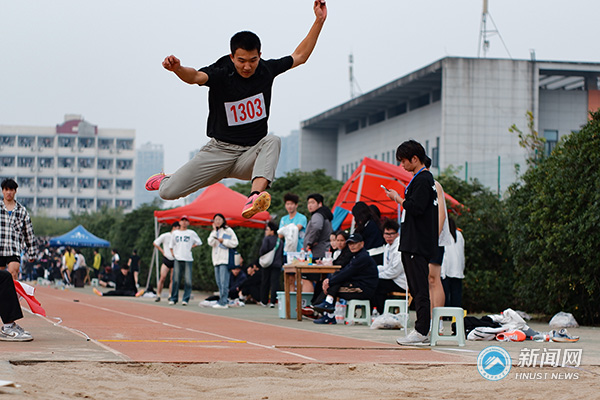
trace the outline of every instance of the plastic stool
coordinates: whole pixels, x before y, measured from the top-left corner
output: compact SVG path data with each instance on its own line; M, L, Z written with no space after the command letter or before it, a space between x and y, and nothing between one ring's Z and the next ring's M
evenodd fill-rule
M407 332L407 327L409 320L408 300L396 299L388 299L385 300L383 313L387 313L398 314L401 318L403 329L406 336ZM396 308L399 309L397 313L391 311Z
M355 324L362 323L366 323L368 326L371 322L370 300L359 300L353 299L355 300L349 300L347 306L347 310L346 323L350 325ZM364 307L364 311L361 315L361 317L355 317L355 312L358 307Z
M438 341L444 341L449 340L458 342L458 346L465 346L464 314L464 309L457 307L437 307L433 309L432 318L432 326L430 344L434 347ZM439 336L439 320L443 317L454 317L456 321L456 335L447 335Z
M93 278L92 280L91 278L91 286L94 287L98 287L99 285L99 280L97 278Z
M37 283L38 285L42 285L44 281L44 278L40 277L37 278Z

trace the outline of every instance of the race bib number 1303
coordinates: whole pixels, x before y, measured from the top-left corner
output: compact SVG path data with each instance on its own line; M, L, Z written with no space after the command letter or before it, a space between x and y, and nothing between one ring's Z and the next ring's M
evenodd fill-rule
M234 102L228 102L224 103L228 124L230 126L242 125L258 121L267 117L263 94L261 93L254 96Z

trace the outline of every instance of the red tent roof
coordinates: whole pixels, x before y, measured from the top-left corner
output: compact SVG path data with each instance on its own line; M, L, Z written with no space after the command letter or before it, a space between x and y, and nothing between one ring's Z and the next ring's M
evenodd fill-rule
M334 204L333 210L338 206L350 211L356 202L363 201L369 205L374 204L378 207L381 212L382 217L396 219L398 211L398 204L389 199L380 185L383 185L389 189L394 189L404 198L404 190L414 175L406 171L403 167L365 157L361 163L343 186ZM446 193L445 196L448 208L456 207L461 204ZM342 224L342 228L346 228L350 227L353 215L349 214Z
M242 194L232 190L219 182L208 187L190 204L172 209L156 211L154 213L155 217L159 223L171 224L176 221L179 221L182 216L187 216L191 225L210 225L215 214L219 213L223 214L226 219L229 226L234 227L239 226L257 228L264 228L266 224L271 218L269 213L265 211L257 214L250 219L246 219L241 216L242 209L248 198Z

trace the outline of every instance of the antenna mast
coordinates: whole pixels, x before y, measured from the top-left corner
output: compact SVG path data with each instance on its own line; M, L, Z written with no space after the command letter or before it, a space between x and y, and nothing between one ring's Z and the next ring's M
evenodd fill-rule
M512 59L512 57L489 11L488 6L488 0L483 0L483 8L482 17L480 25L480 30L477 56L480 58L481 49L483 52L483 58L487 58L487 51L489 50L490 44L489 38L494 35L497 34L501 41L510 59ZM487 22L488 16L490 21L493 26L493 29L488 30L487 26Z
M358 83L354 77L353 68L353 55L351 52L349 55L349 75L350 93L351 99L355 98L358 95L362 94L362 92L358 84Z

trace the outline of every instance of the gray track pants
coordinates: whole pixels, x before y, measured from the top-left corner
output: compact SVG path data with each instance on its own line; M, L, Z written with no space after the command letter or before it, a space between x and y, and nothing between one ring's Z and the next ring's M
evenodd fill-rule
M220 141L213 138L188 162L171 175L164 178L160 184L159 194L162 199L173 200L186 196L200 189L211 185L229 177L244 180L252 180L258 177L266 178L269 182L273 181L280 154L281 142L279 137L272 135L267 135L254 146L241 146Z

